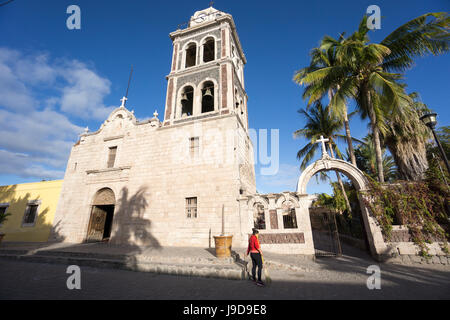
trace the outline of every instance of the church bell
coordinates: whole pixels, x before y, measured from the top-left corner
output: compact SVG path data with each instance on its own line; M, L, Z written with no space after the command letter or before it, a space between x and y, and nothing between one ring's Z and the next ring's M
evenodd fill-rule
M211 90L212 89L208 88L205 93L203 97L206 97L213 98L213 96L211 92Z

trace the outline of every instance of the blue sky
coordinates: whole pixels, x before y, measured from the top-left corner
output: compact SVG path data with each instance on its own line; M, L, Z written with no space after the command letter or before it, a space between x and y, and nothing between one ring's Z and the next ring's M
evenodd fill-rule
M119 99L125 94L131 64L134 71L127 107L134 110L139 119L150 118L155 110L163 116L166 88L166 76L170 71L172 45L168 34L176 29L179 24L187 22L194 12L208 7L210 1L169 1L43 0L37 1L16 0L0 9L0 185L62 178L70 149L85 126L96 131L112 109L120 105ZM372 41L380 41L400 25L426 12L449 11L450 3L446 0L412 1L264 1L248 1L229 0L215 2L214 7L233 15L248 63L245 69L246 90L249 96L250 126L255 129L280 129L280 170L277 176L262 177L257 166L257 187L260 192L294 191L300 173L296 153L307 141L293 139L292 133L305 124L296 111L305 105L301 98L302 89L291 81L295 71L309 64L309 52L325 35L336 36L342 32L352 33L357 27L368 6L374 4L381 7L382 29L370 34ZM450 60L448 55L418 59L414 68L408 72L405 79L411 93L418 90L424 103L439 113L440 125L448 125L450 89L448 78ZM81 9L81 30L66 29L67 6L77 4ZM351 122L352 135L362 139L367 133L367 124L356 117ZM312 180L308 188L309 192L328 191L326 186L317 184Z

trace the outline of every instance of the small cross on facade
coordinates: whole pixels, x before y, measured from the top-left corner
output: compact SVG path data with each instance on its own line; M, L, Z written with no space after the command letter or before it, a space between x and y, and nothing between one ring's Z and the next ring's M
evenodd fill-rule
M125 97L124 97L121 99L120 100L122 103L121 107L124 108L125 108L125 103L128 99Z
M158 113L156 110L154 114L153 113L155 120L157 118L159 114Z
M328 157L329 156L327 152L325 143L331 141L328 139L324 139L324 137L323 136L319 137L322 139L317 140L316 143L321 143L322 145L322 158Z

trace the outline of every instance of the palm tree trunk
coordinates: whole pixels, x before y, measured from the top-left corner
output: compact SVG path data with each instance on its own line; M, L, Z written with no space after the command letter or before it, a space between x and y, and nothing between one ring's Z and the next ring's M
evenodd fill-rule
M349 215L352 212L349 200L344 187L341 177L338 171L335 171L337 179L344 197L348 211ZM333 150L332 143L330 142L328 142L328 144L332 158L335 159L334 151Z
M376 158L378 179L380 183L385 183L384 176L383 163L379 129L378 130L376 116L373 105L372 105L370 92L366 87L365 94L365 103L367 103L366 108L368 111L370 120L370 124L372 129L374 146L375 150Z
M357 167L356 159L354 149L353 147L351 134L349 122L347 105L345 103L343 112L344 116L343 122L344 122L345 131L348 148L350 156L351 163L356 167ZM337 90L339 90L341 86L337 85Z
M344 121L345 131L347 142L349 150L350 158L352 164L356 167L357 167L356 159L354 149L353 147L351 135L349 121L347 112L347 108L345 107Z

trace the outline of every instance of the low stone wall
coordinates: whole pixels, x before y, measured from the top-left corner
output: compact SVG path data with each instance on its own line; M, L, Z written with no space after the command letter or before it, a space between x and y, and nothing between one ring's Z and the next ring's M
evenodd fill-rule
M433 264L450 265L450 256L442 249L444 245L442 242L433 242L427 245L428 250L429 258L426 258L420 255L420 249L415 243L411 242L386 242L387 247L388 249L386 253L378 257L378 260L385 262L389 262L411 264Z
M405 227L401 227L392 230L390 242L412 242L411 236L408 229Z
M386 242L403 242L407 243L409 242L413 242L411 234L409 232L408 228L405 226L399 226L395 225L397 226L393 226L390 239L388 241L385 239ZM433 242L438 242L441 240L437 238L432 236L430 240Z
M449 265L450 267L450 257L449 255L441 256L433 256L427 259L427 258L416 255L398 255L398 256L387 258L384 262L392 263L411 264L424 264L445 265Z

